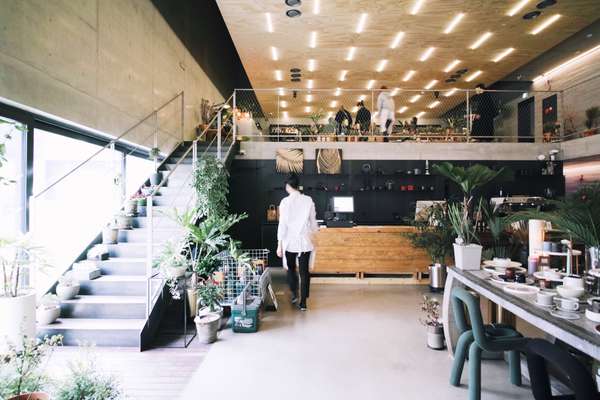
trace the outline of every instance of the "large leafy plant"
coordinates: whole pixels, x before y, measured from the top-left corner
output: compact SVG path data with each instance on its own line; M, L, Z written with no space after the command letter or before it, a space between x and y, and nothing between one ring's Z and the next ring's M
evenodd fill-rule
M220 304L223 298L223 292L221 287L211 280L208 280L198 287L197 292L198 296L198 300L201 305L208 308L210 312L215 312Z
M197 206L200 217L222 217L227 215L229 186L228 182L229 174L223 163L215 157L210 155L205 155L195 164L194 173L193 186L195 189L197 197Z
M424 249L432 260L432 263L437 263L444 264L446 257L452 251L453 233L453 229L449 217L447 207L441 204L434 204L426 210L425 214L420 218L411 222L417 229L417 233L411 233L405 234L415 247Z
M7 119L0 117L0 126L9 126L8 130L0 136L0 169L8 162L6 155L7 142L12 139L12 135L14 131L18 131L22 133L26 131L26 125ZM16 182L11 179L5 177L0 174L0 184L4 185L8 185Z

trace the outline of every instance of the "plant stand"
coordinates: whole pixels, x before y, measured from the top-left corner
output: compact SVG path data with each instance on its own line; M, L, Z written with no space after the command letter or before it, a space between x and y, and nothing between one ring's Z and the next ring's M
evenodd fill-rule
M187 348L193 341L197 334L195 324L189 320L188 301L188 297L185 282L185 277L181 277L177 279L177 289L182 296L176 300L171 298L170 294L163 292L162 296L166 296L174 302L182 303L182 316L183 327L180 331L178 328L168 329L164 332L158 331L154 342L161 343L169 343L152 346L155 348Z

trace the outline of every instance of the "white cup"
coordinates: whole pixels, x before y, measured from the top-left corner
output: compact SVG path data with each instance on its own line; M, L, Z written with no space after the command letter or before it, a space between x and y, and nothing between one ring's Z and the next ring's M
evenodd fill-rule
M563 278L563 282L564 286L575 287L580 288L584 288L584 282L582 278L577 276L567 276Z
M540 290L537 294L537 303L544 306L551 306L553 303L554 294L551 292Z
M559 297L561 298L555 298L555 302L557 303L558 308L564 311L577 311L579 308L579 303L577 299L575 298Z

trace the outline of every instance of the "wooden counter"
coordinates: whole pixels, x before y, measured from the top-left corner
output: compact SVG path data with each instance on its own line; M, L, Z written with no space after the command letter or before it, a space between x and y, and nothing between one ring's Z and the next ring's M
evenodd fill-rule
M423 249L414 248L405 234L417 230L411 226L357 226L350 228L327 228L323 227L315 234L314 241L316 249L315 263L313 273L352 273L360 277L366 274L411 274L416 278L420 278L420 272L427 272L427 268L431 261Z

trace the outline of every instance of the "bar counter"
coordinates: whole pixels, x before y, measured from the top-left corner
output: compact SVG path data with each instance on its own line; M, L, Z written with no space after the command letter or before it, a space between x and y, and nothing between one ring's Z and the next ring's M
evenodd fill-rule
M315 256L315 263L313 273L325 273L354 274L358 277L362 277L366 274L410 274L419 279L422 272L426 272L431 260L423 250L413 247L406 235L408 233L416 232L416 228L411 226L356 226L349 228L330 228L322 227L315 235L314 239L316 251Z

